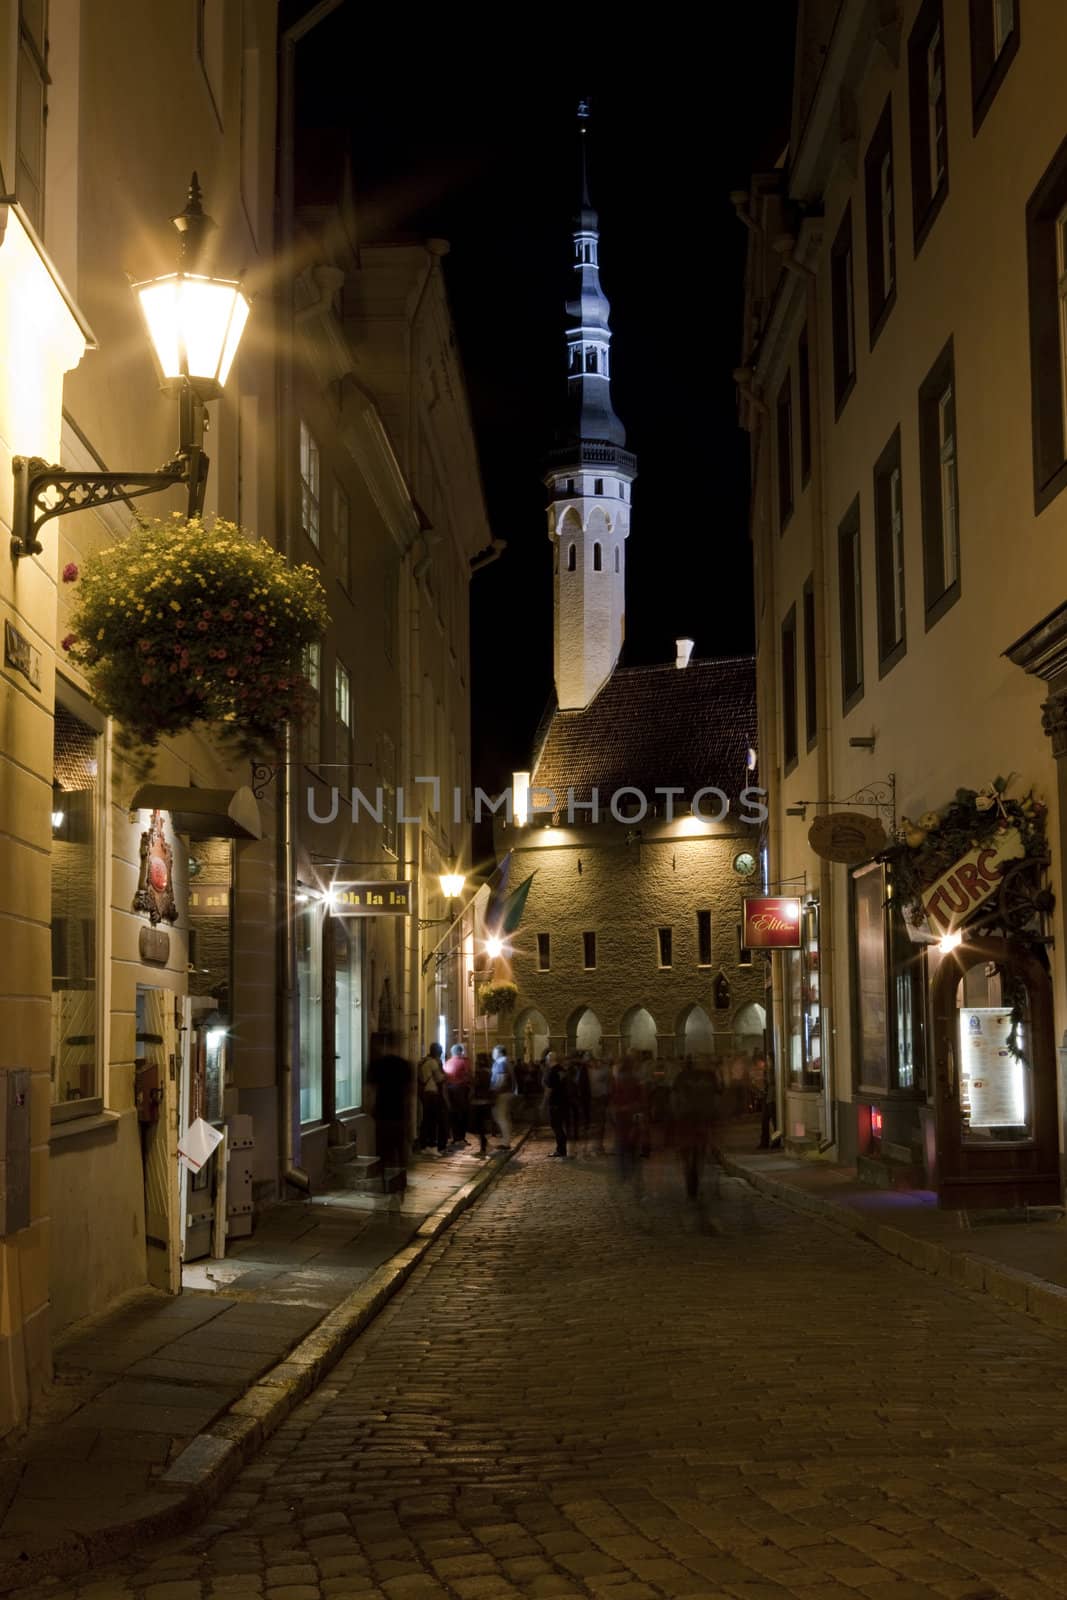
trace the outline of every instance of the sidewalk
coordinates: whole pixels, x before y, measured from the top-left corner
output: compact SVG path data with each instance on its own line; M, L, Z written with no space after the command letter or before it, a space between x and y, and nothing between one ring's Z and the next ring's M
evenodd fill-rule
M759 1127L747 1123L729 1128L722 1152L725 1169L777 1200L844 1228L928 1273L945 1276L972 1290L983 1291L1059 1329L1067 1329L1067 1221L1052 1208L1038 1208L1014 1220L1002 1211L957 1212L939 1209L933 1192L920 1190L882 1190L858 1182L854 1169L819 1160L794 1159L782 1153L757 1150Z
M173 1531L201 1512L404 1281L436 1237L495 1179L507 1157L479 1158L468 1153L412 1158L407 1190L396 1209L343 1190L285 1203L265 1213L251 1238L234 1242L225 1260L193 1263L185 1269L185 1291L176 1298L151 1290L137 1291L104 1315L78 1324L57 1343L54 1384L22 1438L0 1444L0 1592L46 1574L78 1571L149 1537Z

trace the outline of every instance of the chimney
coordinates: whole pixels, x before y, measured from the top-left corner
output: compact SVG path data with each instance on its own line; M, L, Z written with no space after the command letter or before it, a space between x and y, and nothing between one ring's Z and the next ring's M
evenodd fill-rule
M688 666L694 646L694 640L687 638L678 638L676 642L676 667L683 670Z

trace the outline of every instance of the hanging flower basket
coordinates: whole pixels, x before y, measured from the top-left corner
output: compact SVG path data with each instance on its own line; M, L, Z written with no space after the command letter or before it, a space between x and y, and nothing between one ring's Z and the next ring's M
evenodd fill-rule
M327 617L324 590L312 567L290 565L280 552L233 523L217 518L211 525L174 516L139 521L127 539L91 554L79 575L71 632L61 643L89 679L97 704L119 724L118 741L142 768L159 739L205 723L234 755L256 760L274 749L285 721L299 719L310 699L300 660L305 647L320 637Z
M895 842L882 856L891 864L895 893L906 914L921 921L923 892L973 849L988 843L999 830L1017 828L1026 858L1043 858L1046 854L1045 825L1046 807L1029 794L1020 800L1008 798L1006 792L1011 779L998 777L983 790L959 788L950 804L939 811L928 811L915 821L903 817Z
M509 981L485 982L478 988L478 998L480 1013L488 1015L497 1015L509 1013L514 1009L518 993L517 984Z

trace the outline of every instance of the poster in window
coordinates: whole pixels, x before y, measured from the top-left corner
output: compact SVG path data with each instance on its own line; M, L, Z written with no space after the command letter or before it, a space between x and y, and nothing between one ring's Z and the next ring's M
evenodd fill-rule
M1020 1128L1027 1124L1025 1064L1009 1045L1012 1020L1010 1011L1002 1008L960 1008L961 1098L970 1128Z

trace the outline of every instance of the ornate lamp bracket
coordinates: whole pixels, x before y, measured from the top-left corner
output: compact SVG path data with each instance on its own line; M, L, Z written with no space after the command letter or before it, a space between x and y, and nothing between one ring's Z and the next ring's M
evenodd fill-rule
M38 533L47 520L123 500L127 501L184 484L188 484L190 519L202 511L209 463L207 457L197 445L188 445L155 472L70 471L36 457L15 456L12 461L14 480L13 530L10 549L13 561L42 551Z

